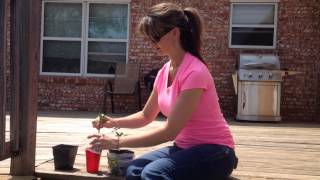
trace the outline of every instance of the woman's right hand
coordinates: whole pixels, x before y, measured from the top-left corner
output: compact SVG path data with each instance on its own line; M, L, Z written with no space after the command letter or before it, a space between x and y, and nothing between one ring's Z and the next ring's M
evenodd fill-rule
M100 129L105 127L106 128L112 128L116 126L116 123L114 119L106 115L99 115L99 117L98 115L94 121L92 121L92 126L97 129Z

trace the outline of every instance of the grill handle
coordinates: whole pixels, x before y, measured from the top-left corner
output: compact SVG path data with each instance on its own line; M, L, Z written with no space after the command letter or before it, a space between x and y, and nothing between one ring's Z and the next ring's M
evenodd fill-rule
M242 94L242 110L244 110L246 103L246 94L244 91Z

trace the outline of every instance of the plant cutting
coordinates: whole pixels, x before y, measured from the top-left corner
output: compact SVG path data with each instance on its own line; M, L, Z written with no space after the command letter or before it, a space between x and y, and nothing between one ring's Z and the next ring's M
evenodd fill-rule
M119 147L115 148L117 149L109 149L109 152L107 153L108 165L110 170L110 174L114 176L123 176L129 164L134 158L134 152L130 150L126 149L119 149ZM120 128L116 126L113 128L112 134L113 132L116 137L118 142L119 142L121 137L126 135L123 132L119 131ZM105 115L101 113L100 115L99 113L99 124L103 124L107 122L108 120L109 119L105 118L104 119ZM98 133L100 133L100 127L98 130Z
M106 116L102 113L100 113L99 116L99 126L101 124L105 124L103 123L107 122L107 119L103 117ZM100 134L100 126L98 129L98 134Z

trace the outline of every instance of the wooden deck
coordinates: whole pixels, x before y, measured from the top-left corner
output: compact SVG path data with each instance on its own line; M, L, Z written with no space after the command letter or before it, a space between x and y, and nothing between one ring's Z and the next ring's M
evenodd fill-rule
M237 180L258 180L262 179L279 180L320 180L320 124L300 123L253 123L229 121L236 143L236 150L239 160L238 168L233 172L232 179ZM91 121L96 115L96 113L73 112L39 112L38 118L36 160L36 175L52 179L120 179L118 178L108 178L106 151L104 153L100 163L101 174L89 174L85 172L85 161L84 150L88 142L86 136L97 131L91 127ZM73 172L54 171L52 151L52 146L59 144L72 144L79 145L78 152ZM136 130L122 129L127 135L141 133L147 130L160 125L163 121L156 121L146 127ZM11 179L4 175L9 173L10 163L9 159L0 162L0 179ZM137 157L146 152L171 143L166 143L158 146L147 148L132 148L135 152ZM110 130L102 130L103 133L111 133Z

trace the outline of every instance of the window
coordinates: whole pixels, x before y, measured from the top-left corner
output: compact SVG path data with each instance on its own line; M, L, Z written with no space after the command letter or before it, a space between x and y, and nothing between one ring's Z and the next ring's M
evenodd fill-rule
M46 75L90 76L111 76L115 73L116 63L126 63L127 61L129 22L129 6L128 2L110 3L100 3L90 0L88 1L72 1L68 2L64 1L44 1L43 6L41 60L41 74Z
M268 49L275 48L276 42L276 35L277 13L277 3L232 3L231 6L230 31L229 40L229 47L234 48L263 48Z

